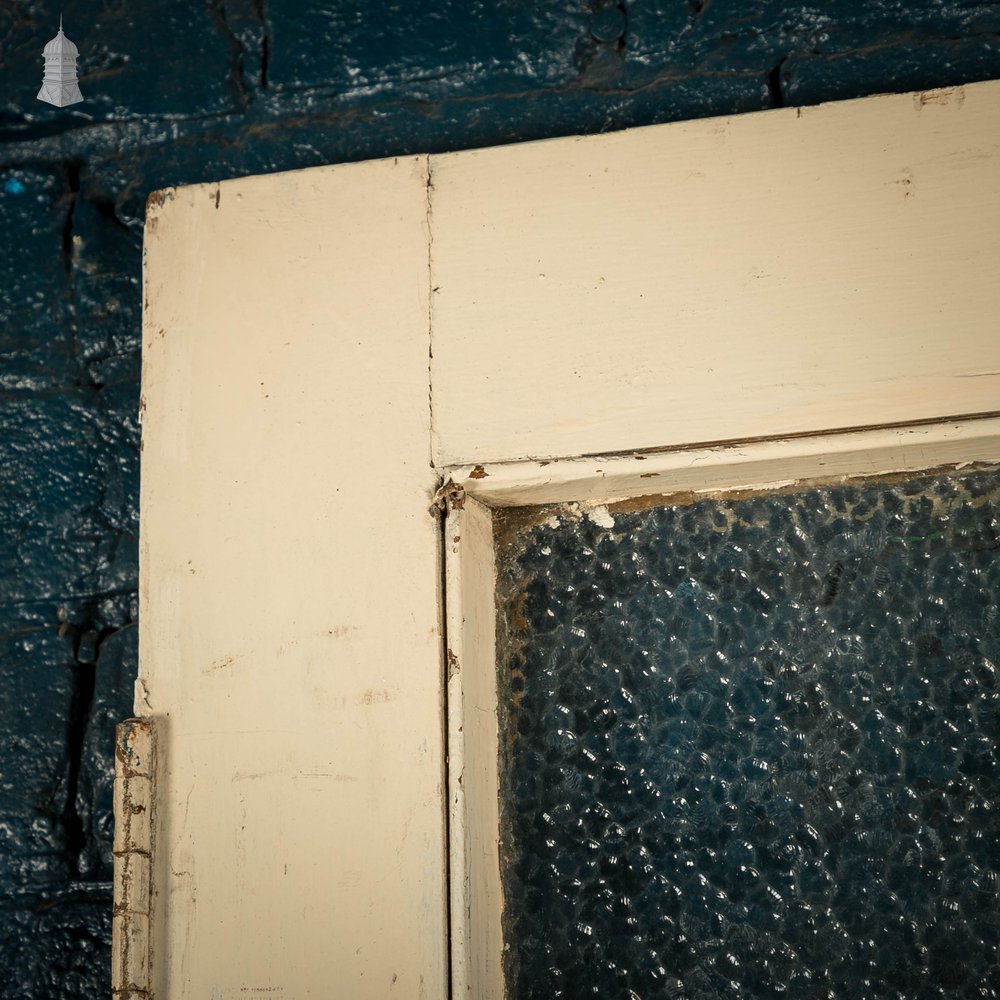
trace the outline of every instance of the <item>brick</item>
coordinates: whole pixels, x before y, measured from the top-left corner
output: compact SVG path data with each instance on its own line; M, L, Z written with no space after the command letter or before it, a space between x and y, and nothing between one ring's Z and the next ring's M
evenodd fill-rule
M0 169L0 360L0 391L37 391L71 383L77 372L71 333L69 279L64 251L64 231L71 203L66 180L54 172L25 169Z
M65 739L73 703L74 668L71 644L59 637L57 628L28 627L0 637L0 731L2 770L0 774L0 821L5 833L0 845L0 870L7 888L43 892L60 885L69 873L65 848L67 832L63 822L68 792L70 754Z
M10 906L0 911L0 996L5 1000L95 1000L109 996L111 988L110 937L112 921L110 887L90 886L83 891L76 889L51 897L45 905L16 908Z
M341 94L355 92L382 105L400 97L410 100L439 100L447 93L469 96L520 92L570 84L579 73L574 58L579 41L589 36L590 16L582 3L565 0L536 5L522 4L477 7L473 17L461 0L407 7L403 17L398 6L384 0L358 5L318 4L304 6L291 0L270 0L267 10L270 33L270 85L277 89L325 86Z

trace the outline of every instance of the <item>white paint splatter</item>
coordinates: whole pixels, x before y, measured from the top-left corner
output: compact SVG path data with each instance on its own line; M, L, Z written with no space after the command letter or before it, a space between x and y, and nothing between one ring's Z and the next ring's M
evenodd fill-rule
M601 527L610 529L615 527L615 519L606 506L601 505L588 511L586 516L594 523Z

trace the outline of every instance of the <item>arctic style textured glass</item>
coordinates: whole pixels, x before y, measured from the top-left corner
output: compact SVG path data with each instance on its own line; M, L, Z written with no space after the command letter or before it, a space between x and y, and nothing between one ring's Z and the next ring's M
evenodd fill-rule
M567 510L543 512L499 542L502 850L508 990L512 998L689 998L693 1000L1000 997L1000 676L1000 474L985 472L852 484L614 513L614 526Z

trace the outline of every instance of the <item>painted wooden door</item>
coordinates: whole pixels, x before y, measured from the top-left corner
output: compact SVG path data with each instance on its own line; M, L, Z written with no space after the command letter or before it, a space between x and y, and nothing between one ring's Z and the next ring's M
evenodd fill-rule
M1000 183L1000 84L984 85L446 155L397 158L168 190L153 196L147 218L144 316L141 646L135 713L152 718L158 736L149 917L124 904L119 950L145 933L150 957L130 984L165 998L441 997L447 995L499 996L500 929L497 915L491 508L570 499L591 505L653 492L707 489L998 458L995 416L1000 410Z

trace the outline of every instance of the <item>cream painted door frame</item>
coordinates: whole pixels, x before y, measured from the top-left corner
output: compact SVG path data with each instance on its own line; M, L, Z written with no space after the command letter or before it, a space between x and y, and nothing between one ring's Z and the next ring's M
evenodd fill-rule
M556 499L598 504L624 496L996 459L1000 387L1000 83L459 153L383 160L167 190L153 195L147 216L144 308L140 670L135 712L153 719L158 739L149 920L123 906L119 943L146 940L151 958L128 973L160 1000L422 997L499 996L495 814L495 718L492 713L490 506ZM429 508L445 482L445 521ZM487 723L470 729L470 705Z
M618 504L638 498L687 501L690 495L737 491L769 492L799 483L819 484L909 471L964 468L981 463L1000 464L1000 419L991 417L689 449L669 450L648 454L468 467L453 470L448 493L451 499L446 529L448 682L452 964L453 996L503 1000L504 995L498 787L497 664L493 639L496 619L494 564L495 513L506 508L537 504L570 504L576 513L611 528Z

